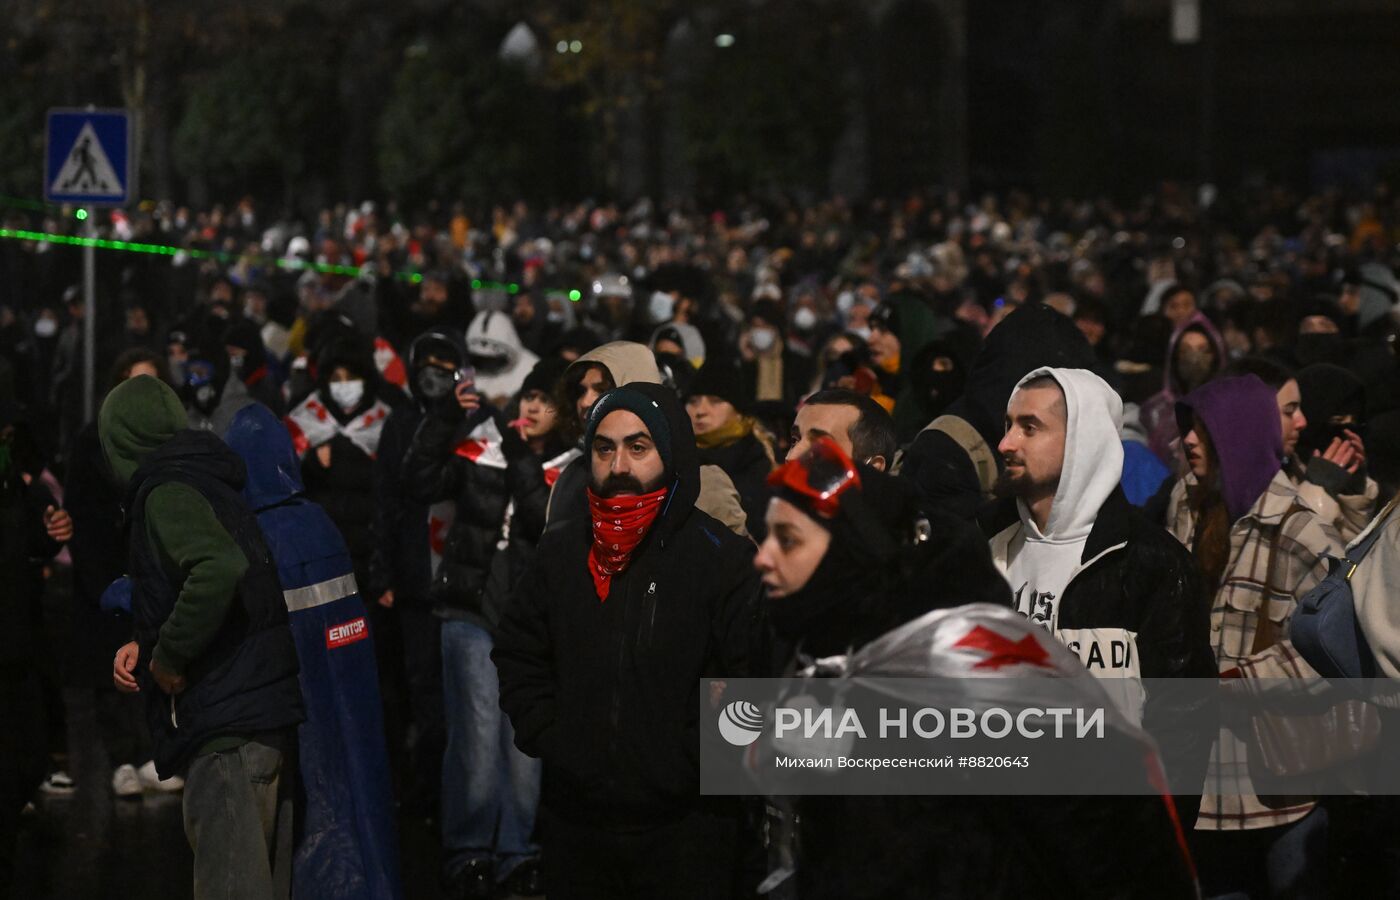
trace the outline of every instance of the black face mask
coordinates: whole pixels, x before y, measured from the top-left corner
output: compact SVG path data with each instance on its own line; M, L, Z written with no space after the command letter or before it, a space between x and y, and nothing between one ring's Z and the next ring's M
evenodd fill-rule
M212 414L219 404L220 392L210 383L191 389L191 401L194 407L206 415Z
M472 365L479 373L488 374L495 374L506 369L510 361L508 356L490 356L470 353L469 358Z
M966 379L962 372L954 371L938 371L929 373L921 378L926 395L926 401L929 405L929 409L941 411L963 394Z
M199 359L189 359L185 365L185 380L183 393L185 401L206 416L211 415L219 404L223 390L223 385L218 376L218 368L211 362Z
M419 370L415 376L415 383L421 395L428 400L436 400L446 396L451 393L455 385L454 374L436 366L429 365Z

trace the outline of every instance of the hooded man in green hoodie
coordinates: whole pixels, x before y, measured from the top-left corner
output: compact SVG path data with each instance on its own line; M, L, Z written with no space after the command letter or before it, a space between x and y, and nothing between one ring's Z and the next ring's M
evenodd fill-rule
M211 433L189 430L181 403L173 391L156 377L140 376L122 383L107 396L99 415L99 438L112 472L123 490L130 532L128 556L135 641L122 648L113 665L118 689L144 692L157 770L162 778L185 772L184 822L194 854L195 898L286 897L289 889L291 849L290 772L295 727L303 718L296 653L277 573L254 516L240 494L246 474L241 459Z

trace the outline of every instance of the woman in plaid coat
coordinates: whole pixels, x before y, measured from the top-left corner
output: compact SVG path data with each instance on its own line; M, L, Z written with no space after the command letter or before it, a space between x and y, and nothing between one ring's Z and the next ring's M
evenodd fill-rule
M1211 618L1211 634L1221 678L1316 678L1316 673L1298 657L1286 637L1288 622L1298 600L1327 574L1323 553L1342 555L1345 546L1335 528L1305 506L1282 468L1282 437L1274 392L1254 375L1216 379L1180 400L1176 411L1191 474L1174 487L1168 514L1168 527L1192 552L1203 569ZM1316 809L1315 798L1260 796L1249 789L1250 737L1250 722L1226 717L1214 749L1196 828L1197 860L1205 896L1242 889L1252 896L1310 896L1324 891L1325 811Z

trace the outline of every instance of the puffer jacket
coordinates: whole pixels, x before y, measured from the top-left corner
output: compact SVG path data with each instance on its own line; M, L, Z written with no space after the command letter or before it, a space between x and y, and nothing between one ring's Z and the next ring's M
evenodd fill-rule
M493 629L508 598L487 590L493 559L502 545L517 540L533 546L543 530L550 485L544 463L556 460L566 449L557 445L539 457L510 429L498 423L501 414L486 406L468 419L450 396L425 415L403 460L402 479L404 495L420 505L451 501L456 505L429 583L428 598L436 612L447 617L467 617Z

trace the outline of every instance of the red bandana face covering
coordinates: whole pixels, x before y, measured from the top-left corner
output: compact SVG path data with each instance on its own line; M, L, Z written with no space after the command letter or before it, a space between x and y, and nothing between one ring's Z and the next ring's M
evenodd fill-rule
M611 577L625 570L632 554L655 522L667 493L667 488L640 495L605 498L597 496L590 487L587 491L592 522L593 542L588 558L588 564L600 602L609 596Z

